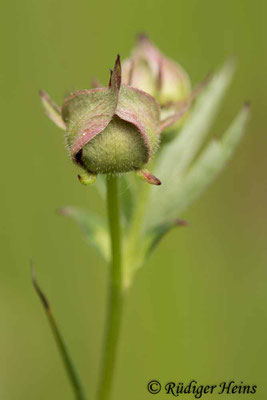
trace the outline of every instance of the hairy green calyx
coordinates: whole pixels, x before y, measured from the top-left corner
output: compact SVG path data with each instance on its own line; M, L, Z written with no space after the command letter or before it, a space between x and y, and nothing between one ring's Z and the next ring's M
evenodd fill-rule
M80 157L82 165L89 171L95 173L102 173L102 174L127 172L141 169L146 162L148 155L148 151L137 128L133 125L127 122L122 120L115 115L108 126L101 132L85 145L81 151Z
M62 109L62 115L66 125L66 143L73 160L89 173L100 174L119 173L142 169L156 150L160 141L159 120L159 106L153 97L146 93L126 85L121 85L121 70L120 60L118 56L108 88L98 88L87 91L78 91L65 100Z
M118 56L107 87L99 87L89 90L82 90L72 93L64 102L60 109L45 92L41 91L41 98L47 114L52 121L65 130L65 140L68 151L73 161L81 167L85 172L78 177L83 184L88 184L94 181L97 174L121 173L133 171L142 171L138 175L150 183L157 185L161 182L144 168L158 148L160 141L160 134L164 129L178 120L184 112L183 109L173 113L160 121L160 108L158 103L152 95L130 85L122 83L120 57Z

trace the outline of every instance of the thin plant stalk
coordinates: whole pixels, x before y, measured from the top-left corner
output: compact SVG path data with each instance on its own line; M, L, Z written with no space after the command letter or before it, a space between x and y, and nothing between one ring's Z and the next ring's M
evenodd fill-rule
M33 265L32 266L32 279L34 287L41 301L46 313L48 320L50 326L61 356L70 382L72 386L75 397L76 400L87 400L85 395L78 375L68 351L66 345L60 332L48 301L45 295L38 284L35 275Z
M111 245L111 259L109 283L109 290L107 310L107 316L104 341L104 353L100 373L100 377L98 391L98 400L109 400L111 397L111 393L116 361L117 352L121 321L123 300L123 283L122 268L121 245L120 212L118 190L118 176L108 176L106 181L107 185L107 207Z

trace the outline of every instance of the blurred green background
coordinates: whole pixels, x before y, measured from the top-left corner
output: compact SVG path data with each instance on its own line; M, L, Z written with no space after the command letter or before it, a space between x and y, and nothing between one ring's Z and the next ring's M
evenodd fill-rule
M164 383L171 380L186 382L193 379L210 385L230 379L258 385L255 400L265 399L267 394L266 370L267 366L267 208L266 156L267 136L266 128L267 94L267 3L263 0L182 0L88 1L16 0L2 3L1 24L1 139L2 155L0 208L1 212L0 327L0 400L71 400L73 396L42 308L32 288L29 269L29 258L35 259L38 278L53 306L54 312L92 400L95 391L101 348L106 296L107 268L95 251L86 244L73 222L57 215L55 210L62 205L78 205L105 212L94 187L87 189L78 183L75 168L70 162L64 149L62 133L44 115L38 96L38 88L44 88L60 104L66 92L73 89L89 88L92 75L106 82L117 51L125 58L132 47L136 33L145 31L166 54L180 62L189 73L194 85L232 54L238 59L238 69L212 133L220 136L246 99L252 102L252 116L247 133L234 158L217 181L183 217L189 221L190 227L170 232L147 265L138 275L126 304L113 399L144 400L152 397L145 391L148 380L157 379Z

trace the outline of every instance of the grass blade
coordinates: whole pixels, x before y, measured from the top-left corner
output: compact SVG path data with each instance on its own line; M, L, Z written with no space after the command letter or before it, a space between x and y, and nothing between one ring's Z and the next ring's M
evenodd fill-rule
M62 358L64 365L75 395L76 400L86 400L86 398L81 385L80 380L76 371L65 344L54 317L47 299L37 282L36 278L33 264L31 265L32 279L33 285L39 297L44 308L46 314L54 337L60 354Z

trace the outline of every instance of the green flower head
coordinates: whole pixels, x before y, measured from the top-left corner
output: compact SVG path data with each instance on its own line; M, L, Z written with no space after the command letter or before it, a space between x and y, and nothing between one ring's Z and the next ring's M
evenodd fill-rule
M162 119L159 103L152 95L129 83L122 83L122 77L120 57L118 56L107 87L98 87L88 90L81 90L73 93L65 99L61 108L56 105L45 92L41 91L41 98L48 116L61 128L65 129L65 139L68 152L73 161L84 170L84 174L79 176L83 184L91 183L95 178L97 174L114 174L135 171L144 179L150 183L158 185L160 181L144 169L159 147L161 132L180 118L184 111L175 112Z

